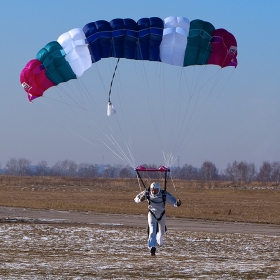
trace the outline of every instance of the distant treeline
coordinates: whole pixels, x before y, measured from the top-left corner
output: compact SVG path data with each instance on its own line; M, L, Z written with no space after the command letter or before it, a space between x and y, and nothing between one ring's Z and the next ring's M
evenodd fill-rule
M136 174L133 168L129 166L117 165L106 165L87 163L76 164L74 161L68 160L59 161L52 166L48 166L47 162L43 160L36 165L32 165L30 160L23 158L12 158L6 162L6 166L2 166L1 173L7 175L32 176L63 176L87 178L135 178ZM258 171L254 163L248 163L244 161L239 162L235 161L227 165L226 169L220 171L216 168L215 164L210 161L206 161L199 167L195 167L190 164L185 164L181 167L171 167L171 175L173 179L192 180L215 180L239 182L239 181L248 182L256 181L265 182L274 182L278 184L280 177L280 162L272 162L264 161ZM163 174L155 173L153 174L149 174L149 176L156 179ZM144 164L142 165L149 167L158 168L159 166Z

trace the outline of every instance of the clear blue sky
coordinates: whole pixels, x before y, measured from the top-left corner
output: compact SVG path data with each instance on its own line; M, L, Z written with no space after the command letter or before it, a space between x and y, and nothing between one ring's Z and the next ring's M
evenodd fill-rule
M98 140L109 141L103 134L111 132L121 145L127 142L121 138L129 139L135 165L146 163L164 164L160 144L167 142L176 145L177 141L185 143L184 147L174 154L174 158L180 155L180 165L187 163L198 167L206 160L212 161L219 169L223 169L234 160L252 162L259 166L266 160L271 162L280 160L280 70L280 38L279 34L280 18L280 1L276 0L263 1L187 0L181 1L149 0L116 0L43 1L19 0L7 1L1 0L0 20L1 24L1 93L0 112L1 116L0 161L3 167L9 159L23 157L31 160L33 165L44 159L51 165L60 160L68 159L80 163L124 163L109 150ZM238 67L233 71L225 71L230 79L220 78L220 85L227 81L224 89L203 88L197 103L193 103L184 126L187 127L188 119L194 128L187 128L182 135L172 130L183 118L183 113L171 111L169 116L166 112L172 109L170 96L184 94L184 85L181 81L181 73L177 67L158 66L159 63L141 63L121 60L112 95L112 100L118 111L116 117L106 117L107 96L116 60L108 59L90 68L80 80L93 97L94 105L84 110L76 110L63 99L54 102L46 98L32 104L28 102L26 95L19 82L20 72L27 62L35 57L37 52L49 42L55 40L63 33L77 27L82 28L87 23L101 19L110 21L115 18L131 18L135 20L154 16L164 18L170 16L183 16L191 20L200 19L211 22L216 28L224 28L234 34L238 43ZM61 92L72 91L76 94L75 81L60 87ZM166 110L157 116L155 121L149 117L153 110ZM182 97L180 111L187 107L188 97ZM58 91L51 89L44 96L53 97ZM182 80L189 79L191 75L185 70ZM148 97L150 104L151 108L143 103ZM176 115L175 124L170 120ZM168 121L164 122L165 113ZM159 131L155 133L155 125ZM102 129L97 129L96 124Z

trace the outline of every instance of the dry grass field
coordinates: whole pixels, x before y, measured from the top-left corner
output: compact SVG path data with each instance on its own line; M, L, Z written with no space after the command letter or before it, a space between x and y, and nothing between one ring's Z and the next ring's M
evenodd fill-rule
M54 223L41 219L41 223L11 221L5 223L5 218L0 225L0 279L173 279L280 279L279 235L257 234L250 231L245 234L234 232L220 232L168 229L163 247L159 248L155 257L151 257L147 245L146 228L110 223ZM88 213L133 214L147 214L147 203L135 204L133 199L140 190L137 180L118 180L98 179L90 180L73 178L23 177L0 176L0 207L19 207L20 217L24 216L23 208L35 209L72 210L80 215ZM262 223L280 225L280 186L254 184L246 185L241 184L235 185L228 182L197 182L175 181L176 190L170 182L167 189L182 200L183 204L180 208L168 207L167 212L169 222L174 217L220 221L235 221L260 223L261 228L266 226ZM58 211L40 211L40 213L52 212L56 216ZM59 211L62 213L67 212L70 216L71 211Z
M71 178L49 177L23 177L3 176L0 176L0 206L32 208L39 209L69 210L82 211L89 211L103 213L130 214L145 214L147 211L147 203L135 204L134 199L136 194L140 192L140 188L136 179L87 179ZM225 221L251 222L258 223L280 224L280 187L271 185L261 185L258 183L253 183L245 185L226 182L174 181L174 186L170 181L166 189L182 200L182 206L178 208L171 207L167 207L167 216L172 217Z
M186 231L176 231L170 230L166 233L164 246L158 249L155 257L151 257L147 248L147 241L146 230L131 227L105 226L33 224L22 223L10 224L0 224L0 279L22 279L26 280L51 279L129 279L203 279L207 280L226 279L269 279L274 280L280 278L279 237L242 234L209 233Z

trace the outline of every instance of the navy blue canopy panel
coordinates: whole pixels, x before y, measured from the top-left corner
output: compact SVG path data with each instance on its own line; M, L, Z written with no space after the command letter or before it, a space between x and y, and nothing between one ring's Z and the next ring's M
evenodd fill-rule
M132 59L156 61L160 61L160 48L159 48L162 38L164 23L162 19L155 17L150 18L142 18L137 23L132 19L128 18L124 19L114 19L109 22L102 20L90 23L84 26L83 30L86 37L93 63L98 61L102 58L112 57Z
M128 59L136 59L136 54L138 38L138 28L137 24L133 19L127 18L125 19L124 20L125 31L124 48L124 57Z
M92 22L84 26L83 30L85 34L91 55L93 63L98 61L102 58L106 58L110 57L111 53L111 43L112 31L110 23L104 20L98 20L100 21Z
M129 59L136 59L136 53L138 38L138 28L137 24L133 19L127 18L125 19L113 19L110 23L113 30L112 41L112 56L121 58L122 57Z
M112 45L111 56L114 57L120 58L135 59L136 57L136 53L138 37L138 29L137 25L135 21L129 18L125 19L115 19L110 22L111 27L113 31L112 32Z
M163 32L164 24L163 20L157 17L150 18L142 18L137 21L138 27L138 37L137 60L141 60L160 61L160 51L159 47L162 40L162 36Z
M124 56L124 50L123 45L124 47L125 29L124 20L119 18L115 19L113 19L110 23L112 30L112 48L111 55L112 57L123 58Z

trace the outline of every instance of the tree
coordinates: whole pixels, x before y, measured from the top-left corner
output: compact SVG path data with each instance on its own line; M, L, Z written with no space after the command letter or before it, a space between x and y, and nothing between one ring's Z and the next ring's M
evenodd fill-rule
M106 166L102 174L104 178L117 178L118 176L118 168L114 167L110 165L109 165L107 166Z
M128 166L121 168L119 173L119 177L122 178L131 178L135 177L133 173L133 170Z
M198 175L198 171L197 168L196 168L191 165L185 164L181 169L180 173L179 175L180 179L189 180L193 180L197 179Z
M92 164L85 163L81 163L78 168L78 175L79 177L88 178L96 178L98 175L98 170L96 166Z
M272 166L271 165L268 161L264 161L261 167L260 166L260 170L258 176L258 180L262 181L263 182L267 182L271 181L272 170Z
M30 164L31 166L31 161L25 158L21 158L17 160L16 158L12 158L6 162L6 173L10 175L19 175L23 176L30 175L31 173Z
M21 158L17 160L19 161L18 162L19 174L22 176L30 175L31 173L30 164L31 166L31 161L25 158Z
M36 175L43 176L47 175L48 173L48 163L44 160L43 160L39 162L36 167Z
M75 177L77 174L77 170L78 166L74 161L68 160L64 160L62 163L62 167L63 171L66 176L70 176Z
M180 179L181 177L181 167L179 166L175 167L173 167L171 171L172 171L172 177L175 179Z
M11 158L7 161L6 166L6 174L11 175L18 175L18 163L16 159L15 158Z
M65 160L63 161L58 161L51 169L51 174L55 176L73 176L73 177L77 175L77 170L78 166L77 165L74 161L69 160Z
M230 180L235 182L238 181L243 181L247 182L251 181L255 179L256 171L256 169L254 163L251 163L249 164L244 161L239 162L235 161L234 160L233 164L228 164L226 170L225 169L225 174L229 179Z
M280 179L280 162L273 162L271 165L272 169L271 176L271 180L277 183L279 183Z
M202 165L199 174L200 174L200 178L204 180L217 180L218 178L218 170L215 165L215 164L209 161L205 161Z
M62 163L61 161L57 161L51 168L50 171L50 175L55 176L62 176L63 174Z

